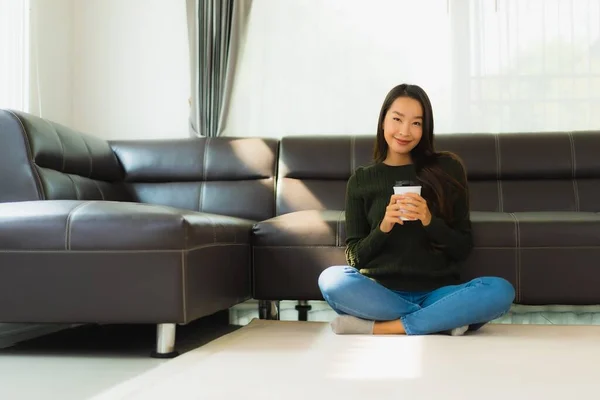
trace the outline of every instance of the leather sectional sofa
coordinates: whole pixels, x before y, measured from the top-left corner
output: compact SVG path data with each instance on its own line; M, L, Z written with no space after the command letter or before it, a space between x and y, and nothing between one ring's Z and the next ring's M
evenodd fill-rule
M344 201L346 181L356 167L371 162L373 136L294 136L277 139L227 137L108 142L25 113L0 109L0 322L53 323L157 323L157 358L174 356L175 324L184 324L252 298L260 300L261 318L277 318L279 300L322 300L317 284L318 274L329 265L344 264ZM600 272L595 270L600 254L600 160L597 154L600 142L599 132L437 135L437 149L456 151L464 159L469 175L475 247L465 267L465 279L486 274L504 277L516 286L516 303L532 305L559 304L579 305L600 304Z

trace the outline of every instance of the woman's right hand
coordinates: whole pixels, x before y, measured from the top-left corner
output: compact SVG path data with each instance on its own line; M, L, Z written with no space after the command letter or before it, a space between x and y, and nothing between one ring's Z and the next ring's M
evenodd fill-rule
M400 210L400 206L398 202L402 197L402 195L392 195L390 201L390 202L386 208L386 211L383 219L380 225L380 230L385 233L389 233L395 225L393 224L398 224L402 225L404 223L401 219L402 211Z

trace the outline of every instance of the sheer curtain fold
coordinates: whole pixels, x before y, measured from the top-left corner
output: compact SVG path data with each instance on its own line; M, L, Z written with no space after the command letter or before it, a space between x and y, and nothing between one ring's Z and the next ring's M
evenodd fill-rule
M0 108L24 111L29 111L29 0L0 0Z
M190 99L190 126L192 135L212 137L219 136L224 128L235 71L237 61L252 0L187 0L188 26L188 31L190 47L190 69L192 85L192 95Z

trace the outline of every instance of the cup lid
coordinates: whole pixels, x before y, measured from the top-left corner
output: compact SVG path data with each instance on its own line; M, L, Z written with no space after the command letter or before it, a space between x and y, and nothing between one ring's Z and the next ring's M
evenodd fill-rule
M420 186L419 184L413 181L409 180L402 180L400 181L396 181L395 186L397 187L416 186Z

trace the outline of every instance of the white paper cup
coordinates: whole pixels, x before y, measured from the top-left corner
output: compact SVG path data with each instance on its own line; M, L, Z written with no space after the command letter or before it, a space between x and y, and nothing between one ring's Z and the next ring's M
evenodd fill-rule
M394 186L394 194L399 195L405 194L408 193L416 193L420 195L421 193L421 186ZM402 217L401 216L401 220L405 221L409 219Z

